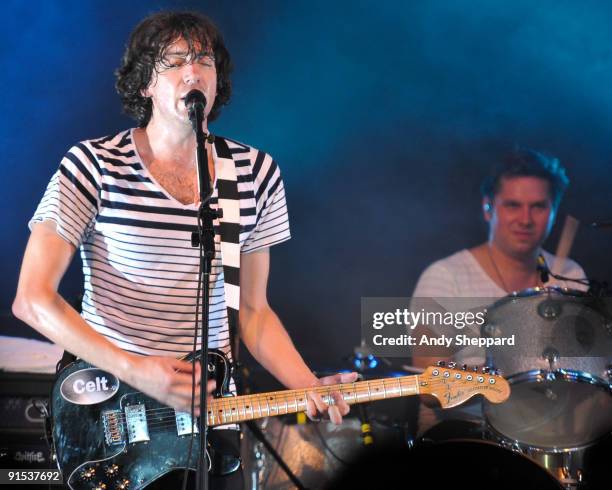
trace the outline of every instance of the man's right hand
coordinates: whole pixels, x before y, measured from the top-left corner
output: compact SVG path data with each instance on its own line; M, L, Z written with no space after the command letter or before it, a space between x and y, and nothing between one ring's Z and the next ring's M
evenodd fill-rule
M134 355L130 360L128 372L119 377L138 390L175 409L186 412L190 412L192 395L192 378L195 369L195 390L194 399L195 415L200 416L200 402L201 368L199 363L193 363L168 357L154 356L140 356ZM210 400L216 385L215 380L209 380L207 388L208 397Z

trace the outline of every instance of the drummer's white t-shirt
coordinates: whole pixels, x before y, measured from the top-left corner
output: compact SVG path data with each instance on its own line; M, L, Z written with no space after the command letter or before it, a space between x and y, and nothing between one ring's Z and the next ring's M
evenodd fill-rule
M440 305L444 305L444 298L465 298L465 302L462 301L462 308L475 308L487 306L496 300L509 294L499 287L483 269L470 251L464 249L454 254L435 262L425 269L418 281L412 296L416 298L434 298ZM419 435L443 419L466 419L477 420L481 418L480 404L476 401L450 410L432 410L421 403L419 415ZM571 259L558 263L555 256L543 250L542 253L549 268L558 275L574 279L584 279L586 276L581 266ZM452 357L458 364L481 365L485 362L485 349L477 347L466 347ZM554 286L586 291L586 286L572 281L560 281L551 276L545 287ZM449 302L446 310L453 310L451 305L456 303Z
M448 257L437 261L432 264L421 274L412 297L449 298L463 297L468 298L500 298L508 294L494 282L483 269L469 250L464 249ZM549 267L558 275L574 279L582 279L586 277L583 268L570 258L565 260L559 271L555 271L556 257L543 249L542 253ZM557 286L580 290L585 290L586 286L570 281L560 281L550 277L550 281L544 286Z

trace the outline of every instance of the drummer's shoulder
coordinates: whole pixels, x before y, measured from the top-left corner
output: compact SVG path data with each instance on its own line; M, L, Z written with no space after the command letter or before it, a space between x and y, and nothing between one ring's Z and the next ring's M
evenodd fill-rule
M463 249L451 255L437 260L433 262L424 269L419 278L413 294L416 297L432 297L436 296L441 297L450 297L455 296L455 284L457 275L462 273L473 258L467 249Z
M569 257L564 260L561 270L553 270L557 268L555 264L556 264L557 256L545 250L542 250L542 253L549 268L555 272L563 276L573 279L584 279L586 276L584 269L575 261Z

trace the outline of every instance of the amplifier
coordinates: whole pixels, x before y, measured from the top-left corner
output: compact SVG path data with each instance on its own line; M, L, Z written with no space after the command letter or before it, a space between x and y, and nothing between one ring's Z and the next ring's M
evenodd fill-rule
M14 373L0 372L0 468L26 469L31 468L53 468L54 464L50 459L50 454L45 435L44 414L44 407L48 402L55 376L46 374Z

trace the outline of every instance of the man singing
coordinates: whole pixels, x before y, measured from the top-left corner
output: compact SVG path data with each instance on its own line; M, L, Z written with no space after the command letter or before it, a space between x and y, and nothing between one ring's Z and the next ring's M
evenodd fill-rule
M24 256L13 313L75 356L111 373L138 390L180 411L191 410L193 368L198 382L194 401L199 412L199 366L177 359L192 351L199 261L198 249L191 246L191 236L196 229L199 200L196 171L196 142L185 102L186 93L197 88L206 98L203 132L209 134L208 123L216 119L231 95L230 56L216 27L209 19L197 13L161 12L148 17L134 29L117 74L117 88L125 111L136 120L138 127L75 144L61 161L30 223L31 234ZM284 188L279 169L268 153L220 136L207 138L208 168L213 189L211 208L222 211L215 221L215 255L212 265L210 293L209 346L229 353L230 333L235 325L251 354L287 388L303 388L356 380L356 373L317 379L301 358L276 314L268 304L266 292L270 260L270 247L290 238ZM58 293L58 285L78 248L83 262L84 292L80 315ZM312 418L319 412L328 413L332 421L339 424L349 407L337 393L330 409L319 396L312 392L307 411ZM212 482L214 488L241 488L241 474ZM218 430L226 434L237 445L236 430ZM212 380L206 388L208 394L215 388Z

